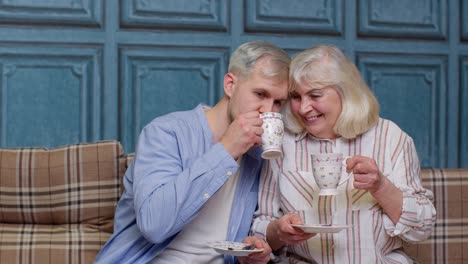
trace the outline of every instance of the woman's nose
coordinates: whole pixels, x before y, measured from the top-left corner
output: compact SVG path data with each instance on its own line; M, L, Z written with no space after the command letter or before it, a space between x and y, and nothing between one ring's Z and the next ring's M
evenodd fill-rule
M306 100L302 99L300 104L299 111L302 114L304 114L310 111L311 109L312 111L312 106L309 100L305 99Z

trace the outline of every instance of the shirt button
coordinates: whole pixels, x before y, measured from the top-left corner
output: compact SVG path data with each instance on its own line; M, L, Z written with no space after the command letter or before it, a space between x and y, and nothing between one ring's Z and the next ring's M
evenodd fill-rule
M207 193L205 193L204 196L205 199L208 199L209 198L209 194Z
M232 176L232 172L231 171L227 171L227 175L230 176Z

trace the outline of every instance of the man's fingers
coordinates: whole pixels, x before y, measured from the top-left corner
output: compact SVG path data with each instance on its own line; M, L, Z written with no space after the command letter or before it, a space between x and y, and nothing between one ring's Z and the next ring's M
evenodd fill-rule
M259 136L260 136L262 135L264 131L262 127L254 127L252 128L255 134Z
M257 248L265 248L265 242L264 244L263 240L258 240L260 239L256 240L254 243L254 246Z
M260 118L256 117L252 118L248 118L244 117L244 121L245 123L243 124L248 124L246 125L257 127L261 127L263 123L263 120Z
M247 112L240 115L243 116L243 117L248 119L255 118L259 118L260 120L260 113L257 111L249 111L251 112Z
M250 237L245 238L243 242L246 243L251 244L255 246L255 248L260 248L264 251L252 253L250 254L246 257L239 258L240 262L243 263L266 263L269 261L270 257L271 249L267 243L263 240L259 238L250 236Z

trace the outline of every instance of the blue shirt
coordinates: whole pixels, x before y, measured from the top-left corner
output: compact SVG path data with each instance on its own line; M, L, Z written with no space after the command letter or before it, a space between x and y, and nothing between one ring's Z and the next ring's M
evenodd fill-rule
M164 250L177 234L194 218L205 203L227 180L230 174L240 169L239 179L235 193L226 240L242 241L248 234L257 202L259 173L262 161L259 148L253 148L244 155L241 168L220 143L215 143L203 108L200 104L194 110L169 114L155 119L142 130L137 146L135 159L127 170L123 180L124 191L117 206L115 214L114 233L96 257L95 263L147 263ZM225 256L225 263L234 263L236 258Z

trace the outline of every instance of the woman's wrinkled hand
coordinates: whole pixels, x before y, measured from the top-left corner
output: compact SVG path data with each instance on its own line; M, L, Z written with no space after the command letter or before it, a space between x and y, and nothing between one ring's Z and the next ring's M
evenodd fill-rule
M252 245L256 248L263 248L264 250L260 252L253 253L247 256L243 257L238 257L238 262L242 264L260 264L267 263L270 259L270 253L272 252L271 248L264 240L254 236L247 236L242 242L247 244Z
M357 155L347 159L346 166L347 173L352 172L354 177L354 188L358 189L367 190L372 193L376 192L384 185L386 178L380 171L375 160L371 158Z
M375 160L371 158L363 156L355 156L347 159L347 172L353 172L354 176L354 188L359 189L368 190L383 209L383 210L390 218L395 225L398 223L403 209L403 192L391 182L387 176L385 176L379 171L378 166Z
M306 233L302 230L298 228L292 226L292 224L304 224L301 218L295 213L291 212L283 216L279 219L273 221L268 225L267 230L267 235L268 241L272 246L275 251L283 245L292 245L300 243L307 240L316 235L315 233Z

